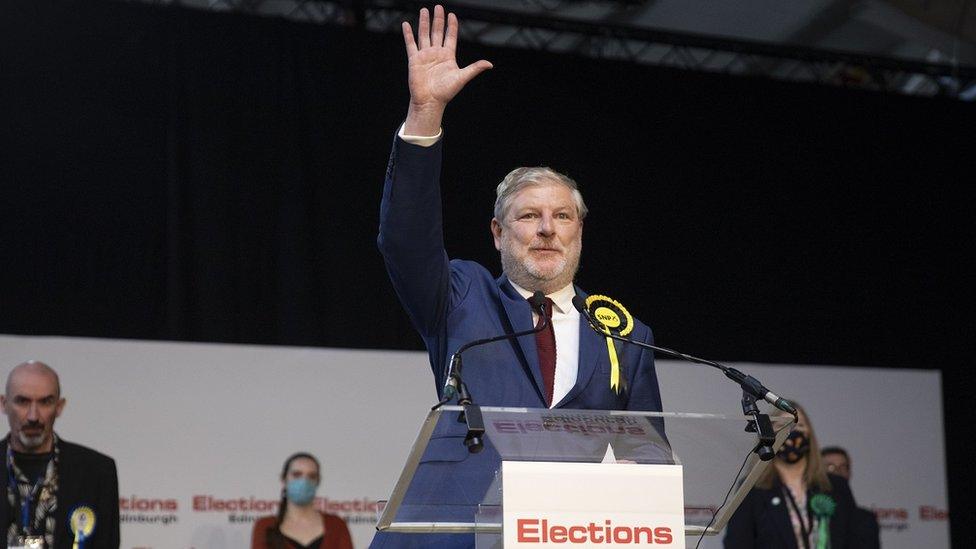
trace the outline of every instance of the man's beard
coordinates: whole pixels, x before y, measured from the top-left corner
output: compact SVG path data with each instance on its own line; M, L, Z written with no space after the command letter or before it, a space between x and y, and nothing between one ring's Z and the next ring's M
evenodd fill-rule
M47 439L47 433L42 429L38 435L28 435L21 431L17 433L18 440L24 448L30 450L38 448L44 445Z
M567 278L558 288L546 288L547 292L555 291L572 282L578 269L580 256L576 255L576 262L570 266L570 258L563 254L553 268L543 271L536 262L531 259L528 254L521 260L511 253L511 247L503 245L500 250L500 257L503 271L510 280L522 287L529 290L542 290L549 282L557 281L561 278Z
M42 430L41 432L35 435L29 435L23 431L19 431L17 434L17 439L24 448L26 450L32 450L36 448L41 448L47 440L47 433L42 425L32 424L26 426Z

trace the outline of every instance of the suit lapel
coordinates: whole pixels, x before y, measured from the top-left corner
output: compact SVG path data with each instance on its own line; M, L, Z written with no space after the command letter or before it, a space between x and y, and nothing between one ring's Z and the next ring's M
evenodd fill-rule
M585 318L580 314L579 327L579 342L577 375L575 385L559 403L558 407L570 402L587 387L602 357L606 356L605 340L591 328ZM576 293L585 299L587 295L578 287L574 286ZM603 354L599 351L604 348Z
M601 360L609 360L607 356L605 339L593 330L588 324L585 318L581 314L579 328L579 346L577 376L575 385L560 402L559 406L566 404L579 395L589 384ZM608 385L605 390L610 390Z
M68 513L74 509L68 509L69 502L77 501L75 492L78 488L75 476L76 470L72 468L73 461L70 450L66 450L66 445L59 437L58 441L59 445L58 480L57 507L54 514L55 520L55 540L69 540L73 539L68 526ZM99 525L97 521L100 517L96 517L96 529Z
M782 485L777 481L771 491L770 489L769 499L767 503L771 518L777 533L781 537L784 544L783 547L790 549L797 549L796 536L789 513L789 507L784 495ZM772 500L778 500L779 503L774 505Z
M531 309L527 300L520 295L508 281L507 276L503 275L497 279L501 301L513 332L519 332L533 329ZM528 365L529 374L541 399L544 401L543 383L536 344L535 335L528 335L517 338L512 344L517 352L522 354L523 364Z

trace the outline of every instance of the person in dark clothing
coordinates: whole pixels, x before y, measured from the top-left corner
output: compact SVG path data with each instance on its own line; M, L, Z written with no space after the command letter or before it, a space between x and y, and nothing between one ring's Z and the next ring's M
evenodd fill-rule
M112 549L120 546L118 479L114 459L96 451L61 439L54 431L54 423L65 407L66 399L62 397L58 374L49 366L39 361L28 361L17 366L10 372L0 404L8 419L10 432L0 443L0 451L5 456L3 477L6 481L5 497L0 497L0 524L5 532L0 538L3 547L33 547L53 549Z
M876 516L873 511L858 506L855 510L855 527L857 539L856 547L867 549L880 549L880 527ZM847 451L843 448L836 446L824 447L821 453L828 472L842 477L849 482L851 477L851 460Z
M769 467L740 505L728 523L724 543L725 549L833 549L860 548L856 541L853 518L855 503L845 478L827 473L822 459L813 427L803 408L798 405L799 421Z

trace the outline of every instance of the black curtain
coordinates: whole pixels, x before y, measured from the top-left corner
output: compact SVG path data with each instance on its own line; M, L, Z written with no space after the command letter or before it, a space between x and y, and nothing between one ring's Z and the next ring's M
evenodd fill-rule
M421 344L395 299L375 245L380 188L393 132L406 112L405 65L401 37L335 27L117 2L14 2L0 3L0 229L0 333L415 349ZM586 223L580 285L616 297L654 328L659 343L717 359L940 369L944 379L950 497L955 518L973 509L962 489L969 483L968 443L956 434L969 428L974 326L970 275L974 160L967 137L976 123L973 103L728 76L462 44L462 60L490 59L497 68L480 77L451 105L445 124L444 200L448 252L498 267L488 231L494 184L515 165L549 165L579 179L592 212ZM904 403L906 412L939 403ZM953 541L963 544L958 519Z

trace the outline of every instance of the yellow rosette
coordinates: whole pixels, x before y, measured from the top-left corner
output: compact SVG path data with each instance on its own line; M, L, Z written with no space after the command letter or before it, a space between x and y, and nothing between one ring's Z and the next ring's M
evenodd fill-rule
M79 549L84 546L84 542L91 535L95 528L96 518L93 509L87 506L78 506L70 512L69 521L69 526L74 536L73 549Z
M600 295L591 295L584 302L592 318L598 322L600 328L609 336L606 338L609 358L611 364L610 389L617 394L626 389L626 381L622 374L614 342L610 335L627 336L633 329L633 318L624 306L614 299Z

